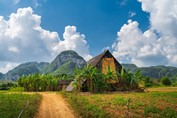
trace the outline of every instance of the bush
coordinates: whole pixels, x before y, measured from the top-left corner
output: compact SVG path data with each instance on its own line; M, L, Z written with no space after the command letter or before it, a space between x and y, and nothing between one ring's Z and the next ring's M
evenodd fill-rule
M161 80L161 84L168 86L172 84L169 78L165 77L162 77Z
M24 92L24 88L22 87L13 87L9 89L9 91L16 92Z

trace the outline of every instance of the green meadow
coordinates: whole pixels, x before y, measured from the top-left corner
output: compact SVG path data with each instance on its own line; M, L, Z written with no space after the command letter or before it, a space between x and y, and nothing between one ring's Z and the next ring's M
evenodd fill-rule
M41 96L37 94L29 94L18 92L2 91L0 91L0 118L18 118L20 115L20 118L33 118L35 114L37 111L41 98ZM21 116L20 114L21 112Z
M103 118L126 118L124 117L137 118L147 117L156 118L176 118L177 116L177 87L161 87L159 88L152 88L148 89L148 92L136 93L138 92L120 92L101 94L80 93L70 93L62 92L62 94L67 100L71 105L73 109L77 112L78 115L83 117L86 118L94 117Z

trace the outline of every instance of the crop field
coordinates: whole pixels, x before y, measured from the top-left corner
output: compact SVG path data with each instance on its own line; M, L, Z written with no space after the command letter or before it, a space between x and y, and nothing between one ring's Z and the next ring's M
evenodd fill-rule
M16 92L12 93L13 92L2 92L1 90L0 95L0 118L17 118L22 110L24 109L24 111L21 116L21 118L32 118L36 112L38 108L41 98L41 96L37 94L24 94ZM26 108L26 109L23 108L27 107Z
M140 93L132 92L121 92L102 94L79 93L68 93L62 92L63 96L67 99L73 108L78 114L78 115L89 118L90 117L95 117L106 118L104 117L111 118L119 118L123 117L138 118L146 117L165 118L177 118L177 88L171 87L167 88L165 87L163 88L153 88L149 89L149 92Z

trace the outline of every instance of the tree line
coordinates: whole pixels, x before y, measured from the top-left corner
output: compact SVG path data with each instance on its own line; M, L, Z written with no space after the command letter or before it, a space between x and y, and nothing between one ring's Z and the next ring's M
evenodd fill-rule
M58 85L59 78L53 76L49 74L31 74L29 75L24 75L18 79L18 84L19 86L24 87L24 91L55 91L59 90Z
M56 91L60 90L59 84L59 80L73 80L74 84L72 84L76 87L77 91L82 91L86 90L91 92L92 93L100 92L113 91L128 91L135 90L142 91L145 87L149 87L157 85L170 85L173 83L166 77L162 77L162 79L161 80L157 82L153 80L148 77L142 76L140 70L138 70L134 73L133 73L128 70L125 71L123 67L120 71L121 72L115 72L109 67L106 74L103 74L102 71L90 65L86 65L81 69L77 69L76 67L74 75L70 76L65 75L53 76L50 74L36 74L24 75L20 77L18 81L18 85L25 88L23 89L26 91ZM111 84L110 81L114 81L116 83Z

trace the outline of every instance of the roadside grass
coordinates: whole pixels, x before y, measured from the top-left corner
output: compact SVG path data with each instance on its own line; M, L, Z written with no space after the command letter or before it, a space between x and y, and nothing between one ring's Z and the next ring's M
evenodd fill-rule
M177 93L177 87L151 87L153 88L148 88L148 91L152 91L150 92L154 91L163 92L167 91L165 92L170 92L174 91L175 92L176 91Z
M80 117L80 116L84 118L110 118L110 115L101 109L95 104L91 104L85 97L78 95L80 94L74 93L75 94L71 93L67 93L62 91L63 92L60 92L67 100L70 104L71 106L75 111L77 116Z
M38 109L39 103L40 105L41 96L38 94L27 94L17 93L13 93L6 91L8 92L0 92L0 118L17 118L20 113L25 107L27 104L27 100L29 103L28 107L24 110L24 111L21 116L21 118L30 118L34 117L34 116Z
M67 98L67 99L71 105L79 114L80 115L85 118L92 117L103 118L107 117L112 118L122 118L126 117L135 118L149 117L160 118L177 118L177 92L175 91L174 90L177 90L176 87L173 91L171 87L169 88L159 88L155 92L155 88L153 88L153 91L143 93L129 92L120 92L103 94L99 94L81 93L72 93L62 92L63 96ZM129 99L131 100L129 104L129 106L127 104ZM91 116L89 115L87 114L91 114ZM98 114L100 113L101 115Z

